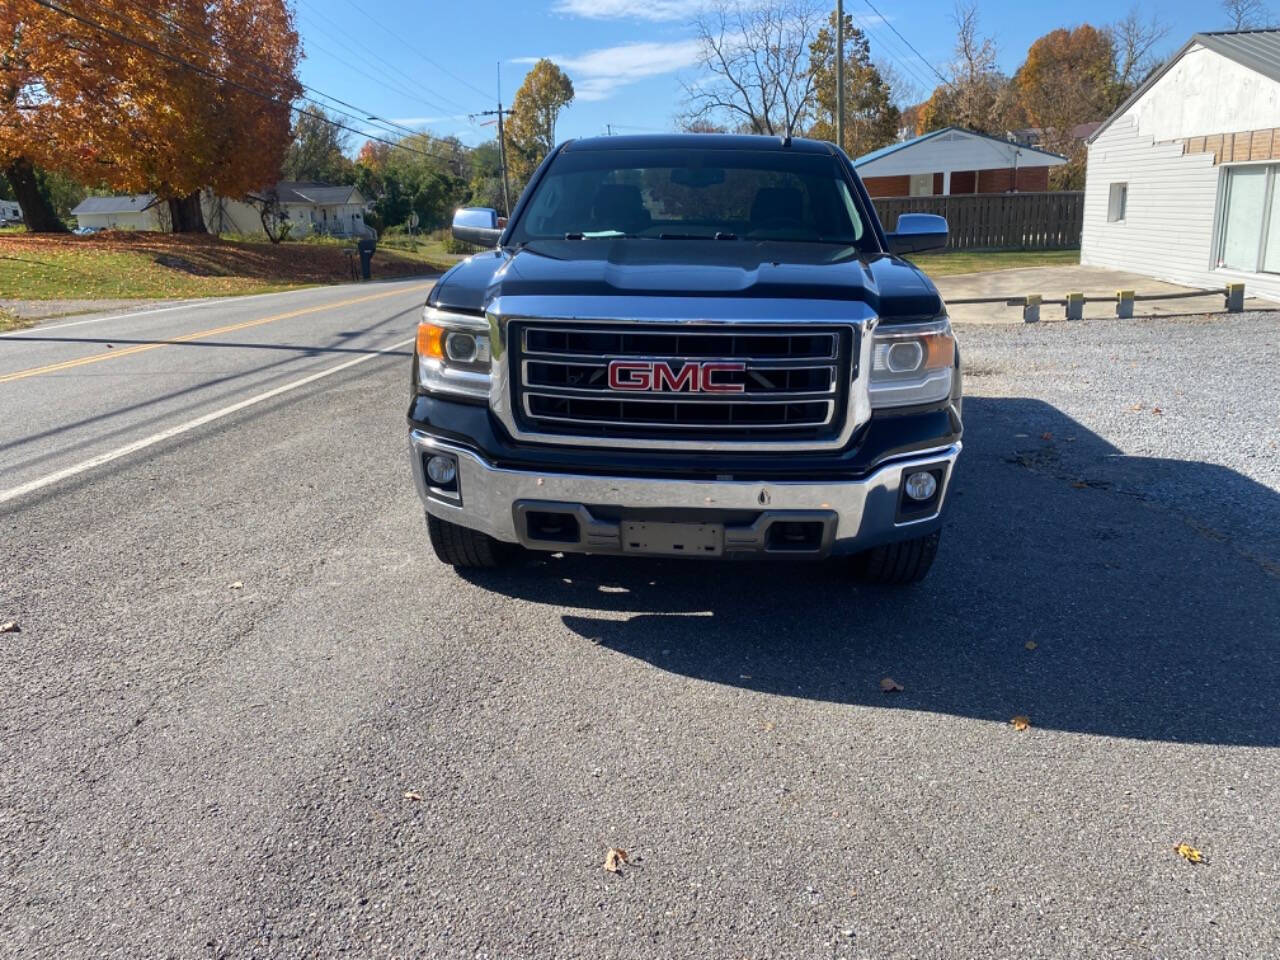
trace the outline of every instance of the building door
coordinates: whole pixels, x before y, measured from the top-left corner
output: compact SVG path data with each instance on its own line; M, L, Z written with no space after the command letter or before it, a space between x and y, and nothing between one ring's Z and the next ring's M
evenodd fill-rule
M923 174L912 174L910 177L910 196L933 196L934 176L931 172Z

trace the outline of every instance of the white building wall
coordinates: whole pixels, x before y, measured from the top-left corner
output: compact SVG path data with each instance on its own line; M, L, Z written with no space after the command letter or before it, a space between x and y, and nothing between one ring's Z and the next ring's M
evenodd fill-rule
M1247 295L1280 300L1280 276L1215 268L1219 193L1225 165L1215 165L1212 153L1184 154L1183 144L1171 140L1280 126L1280 85L1200 47L1188 52L1189 64L1178 63L1122 116L1105 129L1089 147L1081 256L1081 264L1136 272L1162 280L1197 287L1221 287L1230 282L1245 282ZM1107 221L1110 187L1114 183L1128 184L1125 220L1112 223Z
M7 219L12 220L21 219L22 216L20 207L16 201L0 200L0 219Z
M1280 127L1280 83L1196 43L1126 112L1136 120L1139 133L1158 141Z
M77 226L111 230L130 230L153 231L159 230L159 222L154 208L143 211L133 211L117 213L89 213L76 215Z
M225 233L250 235L262 233L261 219L257 210L251 205L242 201L215 196L211 191L206 191L202 199L206 226L210 233Z

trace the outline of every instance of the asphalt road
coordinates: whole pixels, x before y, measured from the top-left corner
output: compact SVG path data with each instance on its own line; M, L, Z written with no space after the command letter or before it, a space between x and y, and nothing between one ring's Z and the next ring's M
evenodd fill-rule
M1274 315L1200 321L1105 322L966 329L966 446L938 561L927 583L905 591L857 587L839 567L529 557L512 571L460 577L430 555L405 456L406 342L424 290L391 284L281 295L0 337L0 617L22 627L0 639L0 955L17 957L316 957L1264 958L1280 955L1280 404L1274 386L1280 352ZM601 870L608 847L626 848L633 862L616 875ZM1183 842L1205 853L1197 866L1173 852Z

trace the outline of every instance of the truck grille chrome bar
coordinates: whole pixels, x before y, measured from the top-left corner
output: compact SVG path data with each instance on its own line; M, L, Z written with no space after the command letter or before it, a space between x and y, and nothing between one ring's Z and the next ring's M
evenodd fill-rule
M522 429L532 433L573 436L663 439L675 433L686 439L823 440L837 435L845 423L852 380L856 375L856 335L852 326L710 326L645 324L621 326L573 326L555 322L513 321L508 335L512 381L512 406ZM611 382L611 364L637 368L644 379ZM696 370L715 369L714 382L700 386Z

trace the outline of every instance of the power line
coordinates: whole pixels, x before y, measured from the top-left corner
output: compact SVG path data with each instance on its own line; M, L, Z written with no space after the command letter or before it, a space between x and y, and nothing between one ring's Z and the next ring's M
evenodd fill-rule
M492 92L484 90L464 79L430 58L404 40L400 33L386 26L372 16L367 10L363 10L362 15L365 19L377 26L415 55L447 76L478 94L487 98L492 96Z
M880 33L873 24L873 18L866 15L852 15L858 28L870 39L874 39L879 51L902 71L906 78L918 84L927 91L931 83L902 45L889 35Z
M31 0L37 5L83 24L130 45L151 53L182 68L227 85L299 114L306 113L304 109L234 80L227 78L168 53L152 45L133 38L90 18L66 9L46 0ZM448 162L456 158L447 157L406 146L400 142L387 140L370 134L366 131L351 127L321 114L317 118L332 126L416 155Z
M952 82L942 75L897 29L892 22L885 18L872 3L871 0L864 0L864 2L872 11L920 60L945 85L954 88Z
M385 58L379 52L374 50L357 37L353 36L346 39L347 41L362 49L378 61L379 67L385 71L392 71L413 86L421 82ZM337 29L342 30L343 26L324 13L309 4L303 4L309 15L320 19ZM447 105L446 110L456 110L464 114L468 112L462 104L440 92L438 88L433 88L433 95L440 98ZM332 34L317 25L318 31L335 40ZM479 90L486 98L490 95Z
M361 66L354 64L329 48L317 42L314 38L306 39L304 46L318 50L347 69L395 92L407 99L415 101L432 110L446 114L463 109L457 106L448 106L421 93L415 93L406 88L379 64L368 63L369 70L380 72L381 77L377 77Z
M199 43L204 40L243 66L254 63L259 69L257 79L270 78L289 80L295 79L259 59L237 51L232 51L214 37L198 37L193 34L191 28L164 13L149 10L136 0L123 0L127 5L154 21L165 24L187 39L185 46L201 57L209 53ZM359 122L373 122L378 131L394 136L409 135L418 135L420 131L370 114L367 110L301 83L303 90L357 112L352 114L304 94L300 99ZM97 0L87 0L90 4L120 19L124 19L120 12L105 6Z

